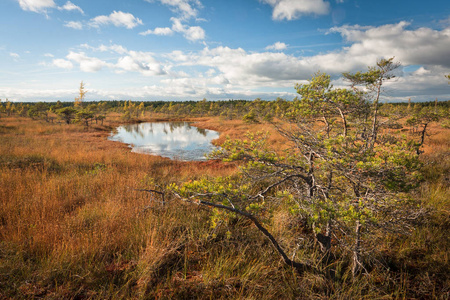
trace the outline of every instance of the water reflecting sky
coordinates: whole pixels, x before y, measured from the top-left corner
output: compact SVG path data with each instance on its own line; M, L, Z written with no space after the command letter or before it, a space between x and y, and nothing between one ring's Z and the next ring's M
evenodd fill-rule
M158 155L172 159L185 160L205 160L205 154L209 153L216 148L210 142L219 137L219 133L211 130L203 129L191 126L186 122L166 122L162 123L143 123L119 126L116 130L109 138L110 140L122 142L130 145L133 152Z

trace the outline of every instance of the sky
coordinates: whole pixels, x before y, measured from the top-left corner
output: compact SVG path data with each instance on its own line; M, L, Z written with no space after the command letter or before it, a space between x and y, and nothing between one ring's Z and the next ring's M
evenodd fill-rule
M444 75L450 73L450 2L446 0L395 0L183 0L0 0L0 99L14 101L73 101L77 95L81 80L85 83L87 101L111 100L156 101L202 100L255 99L273 100L279 97L290 100L296 96L295 83L305 84L318 71L330 74L334 87L348 87L341 74L366 70L380 59L393 57L402 64L393 80L386 84L383 93L383 101L429 101L450 99L450 85Z

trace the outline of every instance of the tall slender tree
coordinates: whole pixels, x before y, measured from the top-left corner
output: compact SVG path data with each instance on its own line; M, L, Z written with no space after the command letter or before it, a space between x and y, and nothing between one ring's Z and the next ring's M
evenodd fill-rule
M76 96L74 105L79 108L82 107L85 96L88 92L85 88L85 84L82 80L80 83L79 92L79 97L77 97Z

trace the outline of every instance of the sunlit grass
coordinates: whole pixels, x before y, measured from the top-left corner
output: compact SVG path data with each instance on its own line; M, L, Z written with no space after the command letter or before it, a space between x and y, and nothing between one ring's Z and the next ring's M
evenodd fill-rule
M241 220L211 228L208 210L170 200L163 206L158 195L135 191L140 188L156 188L172 182L179 182L204 176L222 176L232 173L235 166L214 161L204 162L179 162L157 157L131 153L127 146L106 139L112 127L120 121L118 116L109 116L103 126L95 125L87 129L80 125L54 124L22 118L1 118L0 124L0 297L25 298L41 297L48 298L209 298L287 299L294 298L367 299L444 298L449 285L447 272L449 267L448 242L449 210L449 132L439 127L433 128L423 159L425 166L425 181L415 195L429 211L427 218L418 221L417 229L406 237L385 236L372 256L387 263L388 269L372 269L370 276L352 279L347 267L349 258L341 257L329 266L324 266L321 274L308 273L300 275L284 265L269 243L253 226ZM282 141L270 125L245 124L240 121L226 121L218 119L198 119L198 125L222 132L219 142L227 137L243 138L246 131L268 131L272 133L270 143L276 145ZM267 225L291 252L298 243L298 221L281 212L274 211L274 222ZM297 260L307 260L318 265L322 258L317 245L304 245L295 252Z

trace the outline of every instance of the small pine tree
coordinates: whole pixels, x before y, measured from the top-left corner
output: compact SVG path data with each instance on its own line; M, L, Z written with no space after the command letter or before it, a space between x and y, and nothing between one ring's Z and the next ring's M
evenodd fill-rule
M75 98L75 104L74 102L75 107L81 107L86 94L87 94L88 91L85 88L85 83L82 81L81 81L79 89L79 97Z

